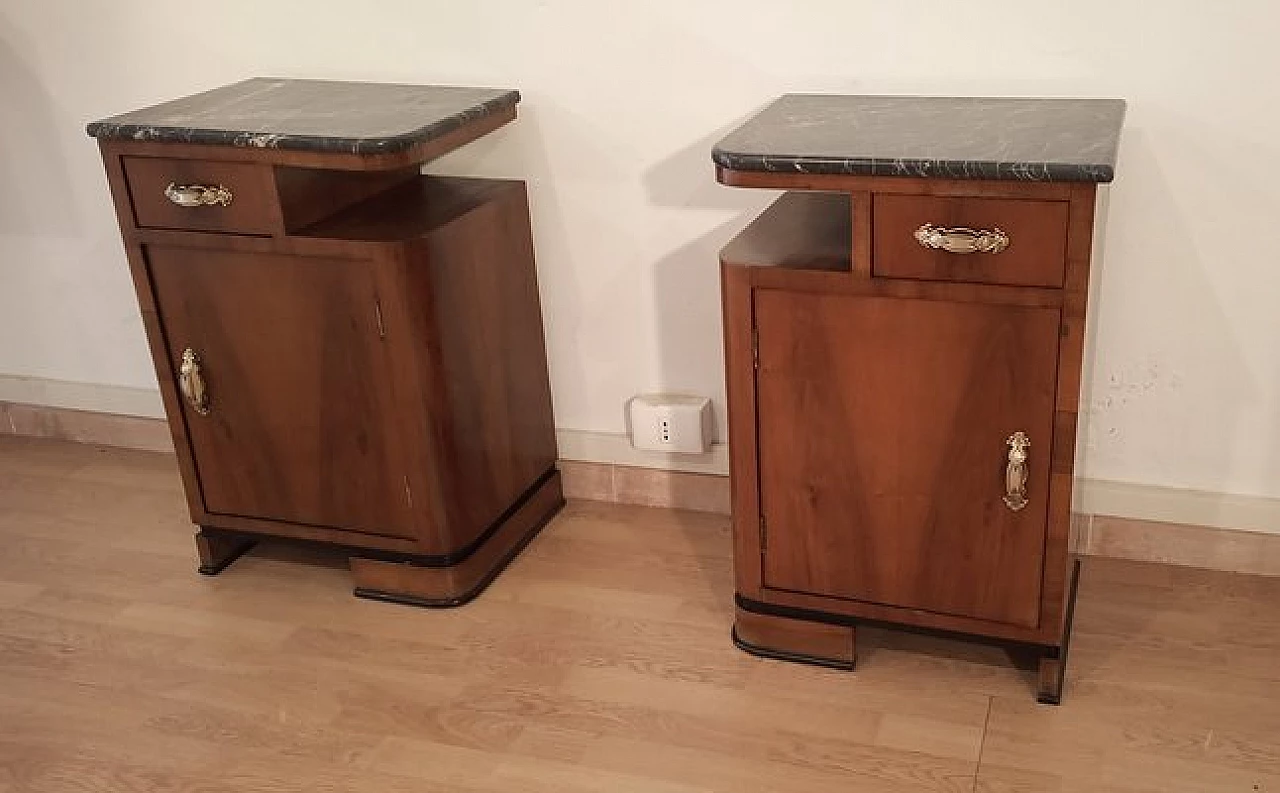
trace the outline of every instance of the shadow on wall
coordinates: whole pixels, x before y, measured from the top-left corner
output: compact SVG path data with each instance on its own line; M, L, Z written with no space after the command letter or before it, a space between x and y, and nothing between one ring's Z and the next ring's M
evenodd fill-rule
M0 92L4 105L0 118L0 186L0 234L28 236L70 236L79 232L81 224L66 158L61 146L58 131L65 120L56 113L52 98L27 65L28 58L23 55L33 49L17 38L16 28L0 16Z
M561 119L567 112L548 97L522 88L522 100L518 108L519 120L423 166L424 173L487 178L508 178L524 181L527 185L540 297L552 384L553 414L562 416L564 394L588 393L590 380L579 345L584 323L582 306L591 305L579 279L573 277L575 258L569 240L566 206L556 178L551 178L555 156L547 132L549 128L577 129ZM601 156L592 138L585 134L573 139L580 159Z
M659 258L653 265L653 296L658 358L663 386L675 389L704 383L714 407L713 441L723 443L727 436L727 411L724 375L723 334L720 294L719 250L774 198L774 192L728 188L717 183L711 148L743 119L735 119L683 148L647 171L643 179L649 199L657 206L714 211L719 217L731 212L730 216ZM733 613L727 593L732 590L732 566L721 575L708 560L701 560L703 582L711 591L726 594L719 602L726 624L731 624ZM730 518L721 518L724 560L730 557ZM693 220L705 228L702 219L708 212L692 212Z
M649 170L644 181L651 200L658 206L733 212L732 216L667 253L654 263L654 306L663 386L681 389L687 384L714 383L718 386L710 393L715 407L714 440L724 442L726 414L724 383L723 331L720 303L719 250L773 200L777 192L728 188L717 183L711 156L712 146L737 125L736 121L700 139Z
M527 92L520 113L528 128L519 132L520 148L516 168L528 180L544 322L547 328L548 354L556 416L578 413L597 391L597 382L613 373L607 368L626 365L619 361L600 360L598 327L617 327L609 316L610 301L594 291L584 273L597 267L598 252L587 241L592 233L609 240L626 240L626 218L605 203L585 204L574 190L619 177L623 172L621 147L611 146L609 129L542 94Z

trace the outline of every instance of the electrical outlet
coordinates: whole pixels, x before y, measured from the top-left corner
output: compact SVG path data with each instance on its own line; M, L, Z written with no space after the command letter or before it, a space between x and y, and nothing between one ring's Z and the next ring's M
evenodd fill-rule
M628 424L632 446L644 450L685 453L705 453L711 444L712 421L711 401L704 397L669 394L636 395L628 402Z

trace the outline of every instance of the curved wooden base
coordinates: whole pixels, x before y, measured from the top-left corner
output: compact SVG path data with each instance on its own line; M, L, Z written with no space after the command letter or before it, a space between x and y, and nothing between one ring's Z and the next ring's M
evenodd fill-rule
M739 594L736 599L735 622L732 635L735 645L747 652L764 657L849 670L853 670L855 659L855 625L820 621L826 619L841 620L839 615L773 606L746 598ZM1039 654L1036 683L1036 698L1039 703L1057 705L1061 704L1081 566L1079 558L1075 558L1072 564L1060 645L1041 645L977 635L970 635L909 625L867 620L859 620L873 625L956 639L965 639L1009 647L1034 648ZM795 612L787 616L750 610L753 606L761 610Z
M540 487L528 495L486 542L460 562L446 566L425 566L402 562L351 556L350 566L355 583L354 594L359 597L425 607L449 607L463 605L479 594L565 504L558 470L547 478Z
M737 606L732 634L735 645L747 652L763 657L805 663L851 671L855 664L855 629L851 626L842 626L754 613Z

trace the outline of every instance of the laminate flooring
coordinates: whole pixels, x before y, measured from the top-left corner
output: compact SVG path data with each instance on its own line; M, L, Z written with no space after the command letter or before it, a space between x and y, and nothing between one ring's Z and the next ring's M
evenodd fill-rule
M198 576L175 460L168 455L0 436L0 791L324 792L809 793L872 791L1086 791L1090 793L1280 791L1280 580L1102 559L1085 560L1063 706L1034 703L1032 664L996 648L877 630L859 630L859 669L846 673L754 658L734 649L729 638L732 592L729 525L724 516L584 502L571 503L476 602L455 610L423 610L353 598L344 558L290 545L262 545L214 579Z

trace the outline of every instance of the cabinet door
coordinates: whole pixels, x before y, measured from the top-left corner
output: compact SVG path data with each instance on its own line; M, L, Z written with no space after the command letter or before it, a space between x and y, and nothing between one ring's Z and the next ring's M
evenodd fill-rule
M757 380L761 501L767 529L763 576L767 587L1036 627L1045 539L1059 324L1058 309L764 290L756 298L759 357ZM1028 505L1016 512L1004 503L1009 435L1020 430L1030 437Z
M205 509L209 512L343 528L391 536L412 537L390 382L390 364L381 334L372 262L156 247L146 250L171 367L178 374L186 350L192 350L208 392L208 410L203 414L182 398L183 413Z

